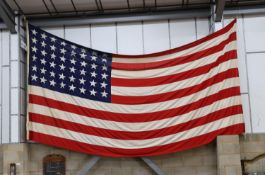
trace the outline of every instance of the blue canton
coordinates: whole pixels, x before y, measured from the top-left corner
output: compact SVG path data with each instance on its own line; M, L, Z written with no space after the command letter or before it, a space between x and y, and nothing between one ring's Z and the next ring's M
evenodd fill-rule
M111 102L111 71L112 55L108 53L105 53L87 48L65 40L55 36L29 24L29 40L30 45L29 58L29 84L71 95L94 100L106 102Z

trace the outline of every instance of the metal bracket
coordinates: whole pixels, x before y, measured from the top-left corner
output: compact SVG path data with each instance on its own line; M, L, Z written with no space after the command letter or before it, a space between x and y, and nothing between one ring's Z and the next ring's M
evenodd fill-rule
M222 25L223 13L225 2L224 2L221 0L213 0L213 5L212 3L211 7L210 11L211 9L210 25L210 33L212 33L222 28L223 27Z
M82 170L79 170L77 174L80 175L86 175L92 168L101 158L102 157L97 156L93 156L92 159L91 159L86 163L85 163L81 169ZM146 157L141 157L141 158L154 172L158 175L166 175L166 173L161 170L157 165L157 164L150 159Z
M223 14L225 5L225 0L216 0L215 16L215 22L221 22L222 18L223 18Z
M81 169L77 174L80 175L86 175L91 169L98 161L99 160L102 158L98 156L93 156L91 160L90 160L86 163L84 165Z
M141 158L154 172L158 175L166 175L166 173L160 169L156 163L150 159L146 157L141 157Z

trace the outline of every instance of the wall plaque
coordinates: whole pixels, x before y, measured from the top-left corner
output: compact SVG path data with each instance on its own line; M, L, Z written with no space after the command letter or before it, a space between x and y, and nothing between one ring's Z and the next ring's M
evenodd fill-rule
M46 175L65 175L65 157L61 155L53 154L51 155L47 155L43 160L43 174Z

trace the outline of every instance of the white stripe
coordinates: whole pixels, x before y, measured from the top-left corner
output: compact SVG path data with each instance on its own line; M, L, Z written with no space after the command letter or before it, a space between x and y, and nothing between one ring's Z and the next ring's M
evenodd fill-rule
M198 136L220 129L237 124L243 123L243 118L241 114L225 118L200 126L193 128L189 130L170 135L165 136L151 139L141 140L123 140L107 138L100 137L92 135L85 134L55 127L41 124L32 122L29 123L28 130L49 135L63 138L81 142L89 144L102 146L107 147L119 148L130 149L136 149L152 147L157 146L164 145L177 142Z
M239 87L239 78L237 77L235 78L231 78L219 83L213 85L203 90L188 96L183 97L179 99L175 99L163 102L152 103L148 104L128 105L117 104L101 102L82 98L73 96L67 94L61 93L32 85L28 86L30 94L41 96L60 101L80 106L97 110L113 112L118 113L129 113L133 114L146 113L152 112L161 111L174 108L189 104L210 95L215 94L221 90L232 87Z
M162 56L143 58L116 58L115 55L112 59L112 62L123 63L144 63L160 61L173 59L179 57L192 54L206 49L210 48L219 44L228 38L230 34L236 31L236 24L234 24L234 26L227 32L217 37L213 38L210 40L202 43L198 45L188 49L186 49L182 51L176 52L172 54L167 54Z
M112 95L129 96L145 96L159 94L175 91L181 89L187 88L199 84L208 79L209 79L218 74L226 71L233 68L237 68L238 66L237 60L233 59L222 63L216 67L212 69L207 73L194 77L171 83L154 86L140 87L129 87L111 86L111 91Z
M109 130L124 131L132 132L141 131L148 131L165 128L187 122L196 119L203 117L213 112L232 106L241 105L241 96L233 96L235 97L230 97L213 103L207 106L191 111L187 113L169 118L154 121L146 122L137 122L133 123L125 122L119 122L99 119L80 115L44 106L35 104L29 104L28 111L32 113L39 114L75 123L93 127L105 129Z
M112 69L111 76L114 78L136 79L144 78L144 79L157 77L166 76L183 72L198 68L212 63L216 62L218 58L219 57L223 55L227 52L229 51L236 50L236 41L234 41L228 44L227 44L225 48L221 51L197 60L183 64L178 65L174 66L156 69L138 70L139 71L132 70L132 71Z

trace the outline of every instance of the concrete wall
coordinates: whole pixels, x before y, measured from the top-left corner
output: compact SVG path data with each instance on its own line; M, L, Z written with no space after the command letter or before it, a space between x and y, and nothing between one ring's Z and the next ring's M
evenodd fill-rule
M25 61L19 52L19 38L17 34L11 34L6 30L0 30L0 143L14 143L23 141L23 137L20 135L24 135L25 115L25 85L25 74L20 73L25 71Z
M217 165L218 165L217 169L218 175L242 175L241 158L240 153L240 149L239 136L235 135L233 136L219 136L217 139Z
M152 160L168 175L242 175L242 161L245 162L245 172L264 172L265 168L264 164L265 160L265 155L255 161L249 161L256 157L265 153L265 134L248 134L239 136L234 135L230 136L219 136L216 143L212 143L198 148L177 153L166 155L151 157ZM66 175L76 175L77 171L88 161L92 158L92 156L84 154L56 148L34 143L22 144L4 144L0 146L0 174L8 175L10 163L17 163L17 173L20 175L41 175L43 170L42 167L42 161L44 157L50 154L58 154L63 155L66 159ZM92 169L88 174L93 175L153 175L155 174L140 158L105 158L103 157Z
M49 154L60 154L66 157L66 175L76 175L77 171L82 167L85 162L90 160L91 156L66 150L53 148L48 146L32 143L28 144L5 144L0 146L3 151L3 175L8 175L10 163L17 163L17 171L19 175L42 175L42 159ZM217 170L216 169L216 154L215 143L214 143L198 148L173 154L153 157L151 159L164 171L169 175L216 175ZM89 175L154 175L151 169L139 158L102 158L90 172Z
M265 172L265 134L247 134L243 137L240 137L240 145L241 159L243 160L247 160L249 161L245 161L245 168L246 172ZM253 159L262 154L264 155L254 161Z

